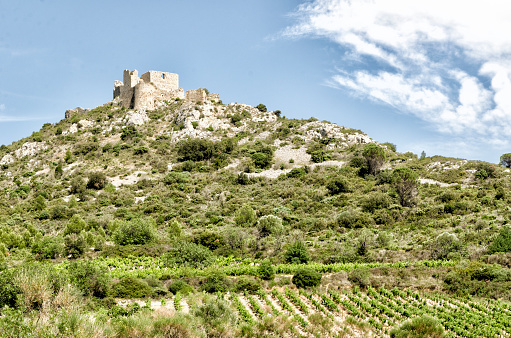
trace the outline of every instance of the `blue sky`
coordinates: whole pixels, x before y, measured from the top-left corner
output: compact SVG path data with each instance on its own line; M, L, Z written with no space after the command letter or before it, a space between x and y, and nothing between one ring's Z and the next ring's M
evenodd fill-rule
M269 109L280 109L288 118L308 118L312 116L364 131L376 141L396 143L399 152L407 151L497 162L501 154L510 152L511 100L511 23L507 16L510 8L506 1L368 0L317 0L313 1L259 0L89 1L30 0L16 1L0 0L0 144L9 144L36 131L46 122L56 123L63 118L66 109L79 106L92 108L111 100L114 80L122 80L123 69L137 69L140 74L152 69L180 74L180 86L186 90L204 87L219 94L224 103L266 104Z

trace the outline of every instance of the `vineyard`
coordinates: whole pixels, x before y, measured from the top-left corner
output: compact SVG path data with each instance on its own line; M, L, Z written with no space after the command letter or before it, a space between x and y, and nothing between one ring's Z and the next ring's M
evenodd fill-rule
M144 278L151 276L158 278L165 276L169 278L173 278L203 276L208 269L200 269L183 266L167 267L160 258L144 256L142 257L134 257L130 256L125 258L111 257L98 257L93 260L94 264L109 271L109 275L114 278L123 278L127 277ZM332 264L312 263L306 265L319 273L331 273L343 271L351 271L357 268L363 267L368 268L387 267L392 268L404 268L413 266L436 267L445 267L454 266L457 262L449 261L422 260L424 261L417 261L390 263L336 263ZM258 275L257 269L262 260L247 258L238 259L231 257L217 257L214 264L209 270L221 271L229 276L249 275L254 276ZM274 266L276 274L292 274L305 265L301 264L277 264ZM68 267L70 261L65 261L58 266L63 269Z
M445 330L446 337L503 337L511 335L511 307L504 303L492 300L480 302L473 299L452 297L437 293L419 293L409 290L379 288L375 289L370 287L364 291L354 288L328 292L309 291L286 288L276 288L266 291L261 289L255 294L243 293L245 294L230 293L218 296L230 302L241 323L253 325L269 317L292 321L296 336L372 336L376 337L389 336L390 330L408 319L424 315L428 315L437 318ZM170 305L177 311L183 311L188 298L179 294ZM197 296L189 296L195 303Z

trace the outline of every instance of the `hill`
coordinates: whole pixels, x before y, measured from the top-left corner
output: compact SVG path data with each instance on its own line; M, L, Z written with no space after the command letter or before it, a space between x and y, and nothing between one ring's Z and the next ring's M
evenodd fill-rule
M388 335L392 327L409 318L426 314L436 316L449 335L461 336L470 331L447 314L473 307L477 313L466 312L467 319L492 310L508 313L511 259L509 169L483 162L397 152L393 144L376 142L361 131L314 119L302 120L287 118L279 111L268 111L263 103L255 107L239 103L223 104L219 96L202 89L185 92L177 87L177 78L163 96L157 81L166 73L149 72L140 77L129 70L122 83L115 83L114 100L96 108L68 110L61 122L46 125L29 137L0 148L0 253L1 267L0 306L11 306L2 310L0 331L9 333L13 322L34 331L37 318L45 317L45 324L36 330L42 334L72 335L71 316L75 315L83 332L99 332L105 336L136 336L135 331L141 329L139 336L155 336L168 329L188 335L316 335L327 336ZM320 284L307 291L296 291L299 280L290 280L306 267L305 286L323 273ZM127 300L154 298L146 307L159 308L152 314L136 306L121 307ZM493 324L494 330L510 333L509 319ZM493 332L481 318L479 335ZM503 302L473 300L466 295L507 301ZM219 295L187 296L197 290ZM161 327L143 321L153 316ZM378 304L381 297L396 298ZM86 319L89 311L98 321Z

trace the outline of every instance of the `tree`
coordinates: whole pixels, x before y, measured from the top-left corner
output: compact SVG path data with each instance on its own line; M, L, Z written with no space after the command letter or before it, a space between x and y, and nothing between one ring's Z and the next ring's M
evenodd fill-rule
M362 153L363 157L367 160L367 163L369 167L369 173L375 175L378 173L385 160L385 152L383 148L375 144L371 143L365 146Z
M90 189L100 190L103 189L107 182L107 180L106 175L102 172L90 172L88 176L87 188Z
M400 198L401 206L411 206L414 204L417 193L417 182L418 174L409 168L398 168L393 171L392 176L393 187L394 187Z
M501 165L507 168L511 168L511 153L505 153L507 154L503 154L500 158L500 165Z
M259 104L255 107L261 112L267 112L267 108L264 104L260 103L262 104Z
M322 277L321 273L315 271L310 268L303 268L298 270L292 278L292 283L296 285L299 288L314 287L318 286L321 282Z

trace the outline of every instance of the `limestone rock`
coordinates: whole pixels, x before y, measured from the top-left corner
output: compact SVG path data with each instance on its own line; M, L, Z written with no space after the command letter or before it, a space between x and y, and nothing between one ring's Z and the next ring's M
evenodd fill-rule
M25 142L19 149L15 150L15 154L18 159L27 156L33 156L39 152L47 148L47 145L41 142Z
M143 111L129 111L126 116L124 120L125 125L128 126L132 125L137 126L143 125L144 124L150 120L146 113Z
M4 155L0 161L0 165L3 165L11 163L15 161L15 158L10 154L6 154L5 157Z
M66 110L65 114L65 118L68 119L72 117L77 114L82 114L86 113L90 111L90 109L82 108L83 107L78 107L74 109L70 109Z

